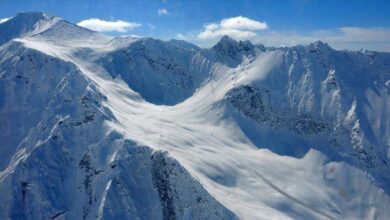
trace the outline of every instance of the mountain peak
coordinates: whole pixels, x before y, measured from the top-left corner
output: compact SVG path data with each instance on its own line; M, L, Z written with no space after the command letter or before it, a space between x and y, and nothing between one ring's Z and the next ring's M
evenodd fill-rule
M222 51L234 49L235 50L239 49L239 45L237 41L236 41L232 38L226 35L225 34L213 48L219 50L224 50Z
M225 44L227 43L231 44L229 43L233 43L237 44L237 40L236 42L234 39L227 35L224 35L224 37L223 35L217 44L221 44L221 43Z
M37 39L55 42L61 42L62 44L71 43L75 43L80 44L93 42L96 43L105 43L112 39L99 33L71 23L59 17L51 16L41 12L20 12L8 21L6 23L0 24L0 33L3 33L0 37L0 45L16 38L33 37Z
M13 39L21 37L30 36L45 30L52 24L61 19L56 17L50 16L44 13L40 12L20 12L6 22L0 24L0 33L2 33L0 37L0 45Z
M326 43L319 40L318 40L314 42L309 44L308 47L311 50L321 50L319 51L326 50L331 50L332 48Z
M243 40L242 42L240 39L239 43L240 47L245 51L249 51L253 50L254 46L251 41L247 40Z
M221 62L223 62L229 66L237 66L242 60L245 56L254 56L254 47L252 43L248 40L246 41L240 41L238 42L226 35L225 34L220 40L212 49L217 52L217 56L219 56L221 60Z

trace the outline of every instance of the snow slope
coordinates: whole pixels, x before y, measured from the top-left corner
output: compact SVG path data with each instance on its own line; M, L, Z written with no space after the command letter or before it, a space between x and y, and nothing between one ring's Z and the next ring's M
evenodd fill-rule
M226 36L212 49L203 49L178 41L167 42L149 38L110 38L62 21L39 33L8 41L0 49L0 129L1 141L0 206L1 218L56 219L91 218L114 219L129 218L156 219L388 219L390 215L389 179L390 145L389 95L390 91L390 55L385 53L336 51L321 42L288 48L267 48L247 42L237 42Z

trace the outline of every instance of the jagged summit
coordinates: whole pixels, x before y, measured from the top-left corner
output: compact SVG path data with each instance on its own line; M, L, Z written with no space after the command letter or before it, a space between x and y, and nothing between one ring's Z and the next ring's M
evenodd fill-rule
M251 42L249 40L245 41L240 41L238 42L232 38L226 35L224 35L215 46L210 49L215 52L216 59L220 60L223 63L231 67L236 66L246 57L254 57L255 55L255 48Z
M234 51L253 51L253 48L257 48L261 50L261 51L265 51L267 48L262 44L258 44L254 45L250 40L241 40L237 41L233 38L227 35L225 35L211 48L228 53ZM305 46L301 45L296 46L305 48L304 47L308 48L308 50L313 52L316 51L327 51L334 50L328 43L318 40L317 40ZM274 48L279 48L277 47L271 47ZM291 47L287 47L285 48L289 48Z
M329 44L320 40L317 40L311 43L312 44L318 47L331 47L328 45Z
M228 35L223 35L225 36L222 36L218 43L237 43L237 41Z
M251 41L247 40L240 40L239 43L240 47L245 51L252 51L254 48L254 46Z
M333 50L333 48L329 46L329 44L325 42L323 42L319 40L318 40L314 42L309 44L307 47L310 49L308 50L313 50L326 51Z
M213 46L213 48L218 49L224 49L239 48L239 45L237 41L236 41L232 38L227 35L224 35L218 42L217 44Z
M258 44L254 45L250 40L241 40L237 41L233 38L227 35L225 35L211 48L218 50L226 51L228 50L232 50L244 52L253 54L253 53L254 48L258 48L262 51L266 51L266 47L262 44Z

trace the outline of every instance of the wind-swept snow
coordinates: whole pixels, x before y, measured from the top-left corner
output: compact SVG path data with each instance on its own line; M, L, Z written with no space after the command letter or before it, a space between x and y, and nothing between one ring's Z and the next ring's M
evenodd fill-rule
M108 72L94 61L101 54L99 50L89 51L87 55L79 52L77 48L58 46L26 39L21 41L26 46L73 63L91 80L107 98L106 107L111 110L117 121L107 121L107 126L116 130L125 137L142 145L151 147L156 150L166 150L197 178L216 199L243 219L290 218L298 217L339 219L340 218L361 218L370 212L369 203L364 212L352 209L354 203L362 204L382 198L375 195L382 190L373 188L367 195L369 199L362 197L360 201L349 201L345 199L354 190L349 184L357 184L364 189L370 186L369 181L363 172L359 172L354 168L342 163L328 164L324 155L312 149L301 159L279 156L265 149L258 149L240 130L233 120L223 117L223 109L216 106L231 88L246 84L265 78L275 66L281 65L283 52L275 51L261 53L251 62L245 62L233 69L216 63L213 68L213 77L190 98L175 106L166 106L156 105L146 102L123 82L119 76L113 80ZM340 177L331 184L323 177L339 172L340 167L354 173L353 177L349 177L349 183L343 183L345 177ZM384 201L390 202L388 197L383 193ZM332 188L333 184L341 185L337 188Z

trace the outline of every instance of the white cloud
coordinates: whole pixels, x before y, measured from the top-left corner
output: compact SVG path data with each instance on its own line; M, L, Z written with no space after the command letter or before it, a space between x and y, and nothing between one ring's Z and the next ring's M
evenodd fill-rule
M135 28L142 26L141 24L133 22L121 21L123 20L109 21L103 20L96 18L91 18L79 22L78 25L95 31L104 32L126 32Z
M220 25L216 23L212 23L208 24L204 26L206 31L214 31L220 28Z
M266 23L250 19L242 16L238 16L238 17L229 18L221 20L220 25L222 29L230 29L249 30L254 30L252 31L259 30L264 30L268 27Z
M137 38L141 38L144 36L133 34L130 34L126 35L120 35L120 37L130 37Z
M5 22L11 18L0 18L0 24Z
M169 13L167 9L163 8L162 9L158 9L158 14L159 16L164 15L169 15Z
M198 38L202 40L207 40L219 38L224 35L228 35L236 39L251 39L256 36L258 31L265 30L268 28L268 25L264 22L254 20L241 16L237 16L239 17L235 17L223 19L218 23L211 23L204 26L204 30L198 34Z

